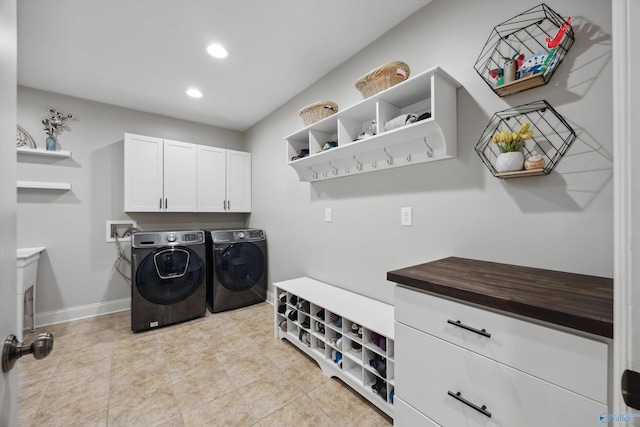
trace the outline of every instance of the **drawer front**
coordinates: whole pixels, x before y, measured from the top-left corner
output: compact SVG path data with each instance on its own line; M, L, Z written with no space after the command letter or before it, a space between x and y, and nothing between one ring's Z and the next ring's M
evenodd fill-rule
M605 404L607 400L608 345L605 343L493 312L424 293L396 286L395 295L396 304L395 317L397 321L495 360Z
M394 414L393 425L396 427L440 427L440 426L427 417L416 410L401 399L395 396L394 401Z
M471 426L503 426L538 427L542 425L573 426L580 427L601 425L599 415L608 410L604 405L442 340L396 322L396 363L395 367L396 383L396 396L444 427ZM477 407L477 410L464 403L462 399Z

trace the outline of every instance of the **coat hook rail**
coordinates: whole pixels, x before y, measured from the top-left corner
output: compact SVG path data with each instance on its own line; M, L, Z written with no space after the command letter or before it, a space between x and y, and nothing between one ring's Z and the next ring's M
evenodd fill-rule
M434 152L432 148L427 142L427 138L425 137L424 137L424 142L427 148L427 152L426 153L429 158L433 156Z

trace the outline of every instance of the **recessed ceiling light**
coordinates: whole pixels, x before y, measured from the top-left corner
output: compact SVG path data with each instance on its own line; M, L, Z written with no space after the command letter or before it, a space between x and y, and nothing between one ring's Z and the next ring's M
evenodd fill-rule
M223 58L227 57L228 53L226 49L222 46L218 44L212 44L207 47L207 52L212 56L218 58Z
M190 97L197 98L201 98L203 95L201 91L196 88L189 88L186 92Z

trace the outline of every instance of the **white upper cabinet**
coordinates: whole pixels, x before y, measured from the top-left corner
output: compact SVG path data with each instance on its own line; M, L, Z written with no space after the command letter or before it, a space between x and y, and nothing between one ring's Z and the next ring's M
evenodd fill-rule
M226 204L226 150L220 148L205 146L198 146L198 212L225 212Z
M227 206L227 211L232 212L251 212L251 153L243 152L232 150L226 150L226 184Z
M250 153L132 134L125 134L125 212L251 212L251 157Z
M124 155L124 178L125 212L159 212L164 210L163 175L163 139L131 134L125 134Z
M195 212L197 208L197 145L178 141L164 140L164 211L169 212Z

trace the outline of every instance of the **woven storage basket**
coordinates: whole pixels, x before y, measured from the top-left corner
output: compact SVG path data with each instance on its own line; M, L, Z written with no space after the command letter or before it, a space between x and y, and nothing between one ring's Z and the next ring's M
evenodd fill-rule
M406 63L399 61L394 61L381 66L373 70L356 81L355 86L362 94L364 98L370 97L380 92L408 79L410 74L410 68Z
M299 113L306 127L337 112L338 110L338 105L333 102L329 101L324 101L322 102L318 102L307 106L301 109Z

